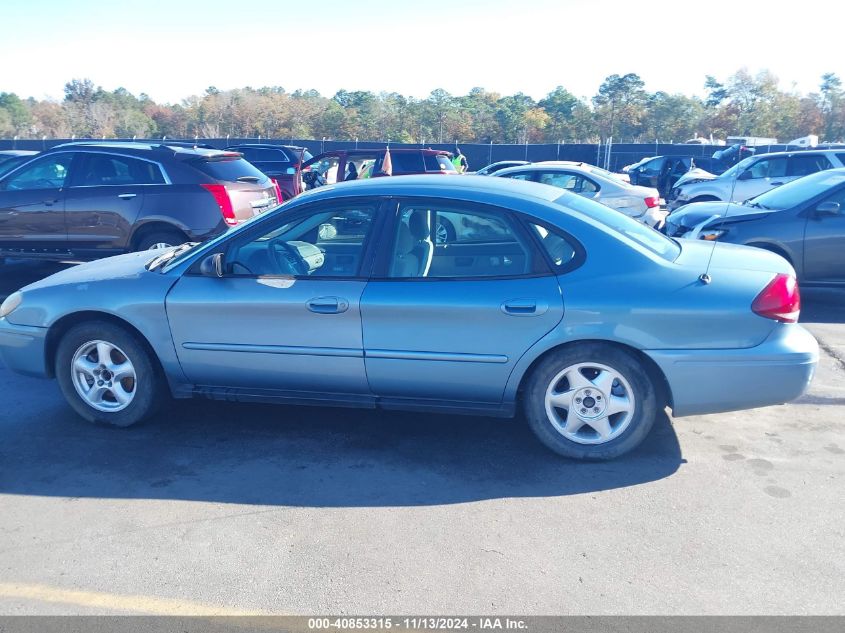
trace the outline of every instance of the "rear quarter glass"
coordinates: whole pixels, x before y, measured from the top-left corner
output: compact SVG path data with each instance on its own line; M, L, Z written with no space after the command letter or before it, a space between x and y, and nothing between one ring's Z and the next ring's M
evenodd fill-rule
M208 160L204 160L193 162L191 166L215 180L222 181L236 182L240 178L244 177L251 178L258 178L258 184L265 185L268 177L249 162L241 158L224 158L226 159Z

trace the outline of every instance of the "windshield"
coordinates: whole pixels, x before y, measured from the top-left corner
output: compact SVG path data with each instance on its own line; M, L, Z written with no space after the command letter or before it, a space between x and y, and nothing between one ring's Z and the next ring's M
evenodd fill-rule
M808 200L845 181L845 174L833 174L829 172L822 171L785 184L755 197L744 204L764 209L779 210L791 208Z
M681 251L678 243L652 228L618 211L597 202L572 194L566 194L555 200L558 205L578 211L598 221L615 232L623 235L669 261L674 261L679 255Z
M729 179L734 178L743 171L755 161L755 157L749 157L739 162L735 165L722 173L720 177Z
M218 236L206 242L202 243L202 247L211 246L217 243L232 236L236 232L240 231L254 223L274 215L276 211L286 205L280 205L274 209L271 209L249 218ZM189 257L193 255L192 247L184 252L179 251L177 256L170 260L166 264L161 270L162 274L168 272Z

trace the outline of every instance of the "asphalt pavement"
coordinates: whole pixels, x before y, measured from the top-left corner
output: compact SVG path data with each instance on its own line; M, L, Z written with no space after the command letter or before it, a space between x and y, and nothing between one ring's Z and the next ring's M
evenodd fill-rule
M161 614L323 613L664 614L845 614L845 292L805 291L803 319L825 348L816 379L807 395L795 403L743 412L676 419L663 414L647 441L635 452L611 463L585 464L563 460L543 449L520 420L182 401L149 423L126 430L90 426L71 413L54 382L20 377L0 366L0 614L142 613ZM0 270L0 296L56 269L57 265L14 263Z

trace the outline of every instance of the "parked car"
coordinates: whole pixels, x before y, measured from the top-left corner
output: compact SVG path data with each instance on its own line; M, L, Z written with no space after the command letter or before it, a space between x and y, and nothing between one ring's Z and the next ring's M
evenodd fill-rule
M573 163L546 162L533 164L502 170L493 175L497 177L531 181L548 184L599 202L652 226L656 226L662 222L665 213L660 210L660 196L656 189L632 185L607 175L607 171L590 165Z
M599 174L612 179L619 180L626 183L630 183L630 178L626 172L612 172L606 169L581 161L552 160L548 161L540 161L530 164L539 165L564 166L577 166L588 170L595 174Z
M631 184L650 187L658 190L660 197L666 198L677 180L690 170L695 164L694 158L690 156L667 156L663 155L643 160L627 169L627 173Z
M312 158L303 164L301 171L301 177L296 179L297 194L302 191L316 188L326 184L384 176L383 165L386 149L362 149L360 150L341 150L326 152ZM435 174L454 174L458 173L451 161L451 154L445 151L426 149L398 148L390 150L392 175Z
M757 196L741 204L717 202L695 203L683 206L668 216L665 228L667 234L676 237L694 237L706 240L756 246L776 253L787 259L797 272L798 278L803 284L845 284L845 169L839 168L809 175Z
M802 150L804 151L782 152L756 155L746 158L718 176L701 170L692 170L678 180L667 201L668 206L671 211L690 202L721 201L741 202L785 183L815 172L845 166L845 152L833 150Z
M517 160L505 160L492 163L482 168L475 172L467 172L467 175L473 174L476 175L490 175L502 169L529 164L529 161Z
M7 368L30 375L55 378L72 409L89 421L126 427L149 417L169 402L168 396L511 416L521 409L538 439L563 456L590 459L614 458L638 446L667 404L677 417L762 406L798 398L810 381L819 357L815 339L797 323L799 299L792 268L782 257L751 247L672 239L600 204L550 186L502 178L410 176L344 183L311 191L204 244L120 256L67 269L12 293L0 307L0 353ZM499 235L437 246L433 230L442 211L499 225ZM352 217L358 230L320 230ZM707 269L710 283L699 281Z
M297 176L297 169L304 163L312 158L312 154L304 147L289 145L257 144L240 144L227 147L226 150L238 152L249 162L279 183L283 201L292 198L296 193L295 183Z
M0 150L0 178L4 174L8 172L27 161L38 154L39 152L35 151L21 150Z
M279 203L280 193L276 185L237 153L178 145L84 142L57 146L7 173L0 180L0 256L17 256L53 259L93 259L115 254L208 239Z

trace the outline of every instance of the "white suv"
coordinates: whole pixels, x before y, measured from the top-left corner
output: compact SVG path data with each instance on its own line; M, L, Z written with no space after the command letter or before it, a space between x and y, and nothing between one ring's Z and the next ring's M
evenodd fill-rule
M670 211L692 202L719 201L742 202L785 183L819 171L845 166L845 153L841 150L813 150L809 151L781 152L751 156L741 161L717 177L702 170L692 170L679 179L670 193L667 203Z

